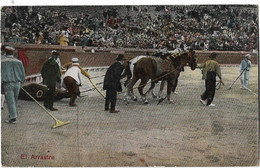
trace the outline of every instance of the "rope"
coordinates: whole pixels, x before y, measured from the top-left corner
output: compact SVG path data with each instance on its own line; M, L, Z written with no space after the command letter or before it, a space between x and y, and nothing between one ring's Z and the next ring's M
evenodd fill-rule
M170 71L162 76L159 77L154 79L155 80L150 80L152 81L148 82L145 84L135 87L131 88L133 89L136 89L140 87L146 86L148 84L158 80L168 75L172 72L178 71L175 69L171 71ZM120 94L124 93L127 91L125 90L119 93Z
M174 71L171 71L167 73L162 76L155 79L154 80L147 83L143 85L135 87L133 87L133 89L137 89L139 87L146 86L148 84L160 79L166 76L172 72ZM97 88L91 88L84 91L79 92L82 93L92 91L96 89ZM100 85L104 83L102 82L98 83L95 85ZM126 92L126 90L125 90L121 92L118 93L121 94ZM81 96L79 97L83 97L85 96Z
M176 68L174 69L171 71L170 71L167 73L159 77L154 79L155 80L150 80L152 81L148 82L145 84L135 87L131 88L133 89L136 89L140 87L146 86L148 84L158 80L159 82L159 78L160 79L168 75L173 72L176 72L177 71ZM176 53L171 55L174 59L175 57L183 54L185 52L181 53ZM90 89L89 89L85 91L79 93L88 92L86 91L91 91L92 89L96 89L94 88ZM95 78L102 77L106 75L100 75L102 76L92 77L92 79ZM125 90L119 93L120 94L124 93L127 91ZM102 83L97 83L100 84Z
M99 75L101 76L90 77L93 79L103 77L106 75Z
M81 93L87 92L90 91L97 89L95 88L90 88L92 89L88 89L84 91L80 92ZM104 83L102 82L98 83L96 83L96 85L100 85Z

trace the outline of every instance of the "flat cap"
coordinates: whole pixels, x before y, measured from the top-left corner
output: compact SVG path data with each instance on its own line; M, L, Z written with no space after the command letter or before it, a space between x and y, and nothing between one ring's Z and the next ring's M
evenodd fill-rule
M245 57L251 58L251 54L246 54Z
M72 57L72 62L78 62L79 61L78 58L74 57L73 59Z
M15 48L14 48L10 46L5 46L4 50L7 51L15 51Z

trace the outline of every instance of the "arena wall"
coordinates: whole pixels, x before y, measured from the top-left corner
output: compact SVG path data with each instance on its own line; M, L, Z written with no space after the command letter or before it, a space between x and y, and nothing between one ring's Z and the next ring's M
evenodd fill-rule
M151 49L135 49L129 48L119 49L111 48L101 49L89 47L85 47L83 50L81 46L69 46L47 45L23 44L8 44L13 46L19 50L24 50L28 58L28 65L25 67L26 75L30 75L32 74L39 73L41 69L43 64L51 55L51 51L55 49L60 52L60 58L62 65L68 62L74 57L78 57L83 68L84 67L91 67L108 66L112 64L119 53L124 54L126 58L131 58L140 55L146 55L148 52L150 56L157 50ZM198 63L202 63L207 60L210 53L214 52L218 53L217 60L220 64L239 64L246 54L251 52L237 51L196 51L197 61ZM254 53L251 60L253 64L258 64L258 58Z

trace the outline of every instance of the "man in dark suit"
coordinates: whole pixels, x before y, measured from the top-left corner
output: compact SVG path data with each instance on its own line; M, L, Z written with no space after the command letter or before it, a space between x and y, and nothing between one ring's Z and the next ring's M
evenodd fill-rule
M47 60L44 64L42 68L41 73L43 80L43 84L45 84L46 85L48 89L46 94L44 98L44 106L52 111L54 111L59 110L53 107L54 97L54 93L57 81L60 85L61 81L61 76L59 66L57 62L56 61L58 58L59 54L56 50L55 52L52 52L52 54L51 58Z
M117 62L116 62L109 67L105 75L103 87L104 90L106 90L105 109L105 111L109 111L109 105L111 105L110 108L110 113L117 113L120 111L115 109L117 97L117 91L120 92L122 91L121 82L120 84L121 75L123 71L124 68L123 63L125 59L124 56L125 55L119 54L117 58L116 57Z

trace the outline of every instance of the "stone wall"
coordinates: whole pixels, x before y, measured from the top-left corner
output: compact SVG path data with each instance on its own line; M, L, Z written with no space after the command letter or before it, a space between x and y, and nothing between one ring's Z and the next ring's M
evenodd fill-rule
M84 67L91 67L108 66L112 64L119 53L123 53L127 58L131 58L140 55L146 55L146 53L152 54L157 50L149 49L115 49L113 48L100 50L100 49L87 47L83 50L81 47L67 46L43 45L28 44L24 45L18 44L12 44L15 48L20 49L26 50L26 54L28 57L28 62L29 62L27 67L25 67L26 75L30 75L32 74L39 73L41 69L43 64L51 55L51 51L55 49L56 50L60 51L60 58L62 65L68 62L74 57L78 57L83 68ZM212 52L218 53L217 60L220 64L240 64L241 61L248 52L228 51L196 51L197 61L198 63L202 63L206 61L208 57ZM251 60L253 64L258 64L258 58L254 54ZM94 49L95 53L90 51Z

